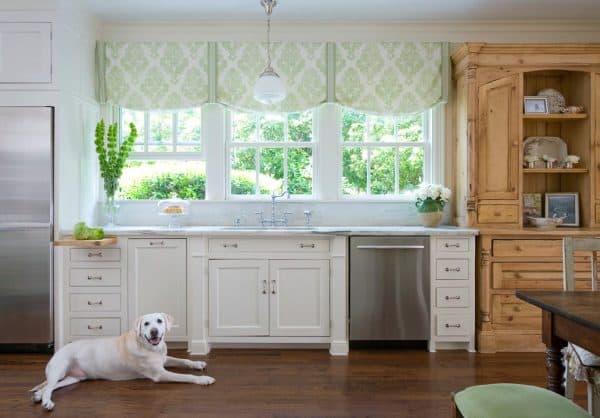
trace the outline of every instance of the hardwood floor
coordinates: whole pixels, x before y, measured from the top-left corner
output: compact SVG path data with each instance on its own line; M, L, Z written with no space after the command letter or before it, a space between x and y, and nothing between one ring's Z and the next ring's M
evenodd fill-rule
M413 350L352 350L349 357L331 357L326 350L215 350L207 357L189 357L208 361L208 374L218 380L212 387L170 383L154 383L148 380L118 382L98 381L83 382L56 391L53 398L56 404L53 417L255 417L450 417L449 394L471 385L498 382L510 382L545 386L544 357L542 353L519 353L477 354L458 351L430 353ZM43 371L49 355L12 355L2 354L0 358L0 416L9 418L49 416L39 405L31 402L28 390L43 380ZM576 401L585 408L585 387L579 387ZM187 356L183 350L171 350L169 354L181 357Z

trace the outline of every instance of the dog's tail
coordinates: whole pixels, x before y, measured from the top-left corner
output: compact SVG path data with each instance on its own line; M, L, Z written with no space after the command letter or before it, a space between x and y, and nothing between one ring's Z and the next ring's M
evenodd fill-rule
M34 392L43 388L47 385L47 381L45 381L30 389L29 393L30 392Z

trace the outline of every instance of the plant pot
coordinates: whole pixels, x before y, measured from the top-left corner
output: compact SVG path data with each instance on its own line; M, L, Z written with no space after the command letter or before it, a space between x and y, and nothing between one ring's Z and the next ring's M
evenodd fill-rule
M420 216L421 224L425 227L435 227L439 226L443 216L443 211L435 211L433 212L418 212L419 218Z

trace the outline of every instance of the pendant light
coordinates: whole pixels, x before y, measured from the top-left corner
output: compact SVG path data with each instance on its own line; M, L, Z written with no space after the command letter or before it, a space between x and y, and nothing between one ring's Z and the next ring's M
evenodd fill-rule
M277 3L277 0L261 0L261 4L264 8L267 15L267 65L256 81L254 88L254 98L258 101L264 104L275 104L281 102L286 96L286 89L279 75L275 72L271 66L270 35L271 26L270 25L271 14L273 9Z

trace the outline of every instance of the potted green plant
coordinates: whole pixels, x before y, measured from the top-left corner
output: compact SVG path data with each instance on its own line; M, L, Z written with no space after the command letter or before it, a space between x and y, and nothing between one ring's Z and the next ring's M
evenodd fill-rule
M119 126L116 122L106 127L104 120L102 120L96 125L95 136L95 145L105 192L106 196L105 207L105 212L107 219L107 225L114 225L116 214L118 207L115 202L116 193L119 187L119 180L122 174L123 169L137 136L137 130L133 123L129 123L130 131L128 137L119 144L118 139Z
M445 204L446 204L451 196L451 190L441 185L435 184L422 184L415 193L416 199L416 207L420 217L422 225L428 227L437 227L441 221Z

